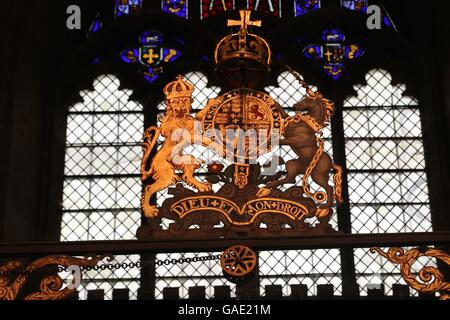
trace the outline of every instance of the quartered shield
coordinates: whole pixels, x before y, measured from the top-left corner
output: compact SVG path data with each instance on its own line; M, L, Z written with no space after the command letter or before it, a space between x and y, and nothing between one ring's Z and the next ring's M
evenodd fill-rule
M275 101L267 94L257 91L249 89L238 89L229 92L217 99L220 104L210 106L206 112L203 124L203 131L208 135L218 144L222 146L222 155L235 162L247 162L251 159L255 159L270 151L278 141L283 119Z

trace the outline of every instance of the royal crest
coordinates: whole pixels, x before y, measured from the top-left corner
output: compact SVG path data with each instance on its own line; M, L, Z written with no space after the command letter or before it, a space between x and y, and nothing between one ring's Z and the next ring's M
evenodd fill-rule
M138 238L167 240L174 239L198 239L293 236L304 234L335 232L329 224L334 204L342 201L341 189L342 171L324 150L323 129L327 126L334 111L334 104L318 92L313 92L294 70L290 69L299 82L307 91L307 96L292 107L296 110L296 115L288 116L277 102L265 93L252 88L235 88L216 98L210 99L203 109L195 115L191 114L194 86L181 76L164 88L166 99L166 110L160 126L147 129L144 136L144 155L141 170L143 184L142 209L148 222L138 230ZM208 164L208 159L196 158L184 150L191 145L200 145L213 151L220 160ZM260 163L260 158L280 146L288 146L297 157L288 161L275 156L267 163ZM153 198L157 193L167 189L170 196L158 207ZM317 217L320 223L314 227L304 220ZM167 230L162 227L163 218L172 221ZM242 15L244 29L250 18L248 13ZM161 137L165 139L159 150L155 152L157 141ZM333 175L333 185L329 185L330 175ZM319 188L311 188L313 180ZM241 59L256 60L245 56ZM196 173L200 170L204 173L200 176Z
M271 141L279 137L283 119L276 103L271 97L264 93L250 89L238 89L227 93L214 101L218 102L210 104L196 117L202 122L203 132L211 132L211 139L218 144L223 146L221 154L234 161L242 163L250 159L254 159L263 154L270 151L273 147Z

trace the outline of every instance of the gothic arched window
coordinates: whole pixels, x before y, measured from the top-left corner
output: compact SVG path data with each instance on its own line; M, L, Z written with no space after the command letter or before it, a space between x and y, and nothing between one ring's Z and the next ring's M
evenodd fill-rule
M343 119L343 123L333 123L343 129L343 136L332 136L331 128L324 129L325 151L333 156L333 149L344 146L349 198L349 211L352 233L395 233L432 231L421 123L420 104L415 98L404 96L405 85L393 85L391 76L386 70L376 69L367 72L365 85L355 85L356 96L348 98L335 109ZM68 108L67 136L61 241L135 240L136 230L141 224L140 200L142 187L139 169L142 153L141 141L144 128L143 106L130 100L131 90L120 89L120 82L115 75L103 75L94 81L94 91L81 91L83 101ZM339 249L318 249L314 250L265 251L259 252L259 291L264 295L266 285L277 284L282 286L283 295L290 295L290 285L303 284L308 286L310 295L317 293L317 285L333 284L335 296L343 294L343 273L350 262L344 260ZM154 266L155 298L161 299L165 287L180 287L180 298L188 298L188 287L205 286L207 298L213 298L213 287L223 285L232 286L231 296L236 297L236 286L226 280L217 261L200 261L182 265ZM138 65L145 66L144 82L149 91L158 86L175 62L183 66L185 56L190 57L188 50L180 52L171 47L162 47L155 35L163 35L155 31L142 31L140 46L129 49L121 48L116 56L131 67ZM367 294L367 284L384 282L388 295L392 290L392 284L402 281L394 266L380 258L368 255L368 249L355 249L351 268L362 295ZM140 285L140 270L134 269L113 271L90 271L85 275L81 298L87 289L102 288L110 298L112 288L129 287L134 298ZM293 105L305 96L305 92L289 72L278 75L278 85L265 89L290 115L294 114ZM193 114L204 107L207 101L220 93L220 87L208 87L208 78L202 73L196 71L185 74L186 79L195 85ZM199 0L200 18L204 19L236 9L236 0ZM162 12L188 19L193 0L161 0ZM282 1L253 1L246 1L248 8L267 15L281 16ZM295 17L303 16L331 2L315 0L295 0L291 6ZM116 1L117 16L129 15L142 11L142 0ZM261 164L277 155L288 161L296 156L289 147L280 147L259 159ZM187 152L207 161L216 160L213 153L200 146L192 146ZM364 12L368 1L336 1L343 7L350 10ZM157 254L158 260L200 257L208 253ZM208 178L206 163L196 173L199 180L204 181ZM116 262L139 261L138 256L115 256ZM167 190L157 194L156 201L159 206L170 196ZM164 64L164 73L160 64L151 61L158 52ZM166 106L163 102L153 107L161 115ZM340 72L335 75L333 85L345 80ZM103 26L100 20L91 27L93 34ZM334 214L331 223L338 230L338 215ZM324 47L314 46L308 47L324 53ZM163 224L167 229L171 222L163 218ZM143 49L148 49L147 56L141 55ZM193 70L188 64L184 70ZM316 224L315 217L308 222Z
M432 228L427 182L426 168L422 137L421 116L419 102L414 97L404 96L405 85L391 85L392 77L386 70L376 69L368 72L366 76L367 85L354 86L358 96L350 97L345 101L343 114L346 152L352 233L386 233L431 232ZM385 284L388 293L392 291L391 284L399 282L401 278L392 264L379 257L368 255L366 249L355 249L356 278L363 294L366 293L368 283L377 276L379 282Z
M83 102L72 105L68 110L66 148L65 174L63 196L63 211L61 231L61 241L131 240L135 238L136 231L141 222L140 203L141 184L140 179L140 162L142 150L140 143L144 125L143 106L130 100L131 90L119 90L120 84L118 78L112 75L103 75L94 80L94 91L81 91ZM139 270L134 270L102 271L87 271L83 280L83 289L80 294L82 298L87 289L104 289L107 296L111 296L112 288L129 287L133 296L137 294ZM122 257L115 257L116 262L136 262L140 256Z
M423 232L432 231L422 135L420 110L418 100L404 95L405 85L391 85L392 78L386 70L377 69L368 72L366 76L367 86L355 86L358 95L347 99L344 103L344 124L350 200L351 205L352 233L380 233Z

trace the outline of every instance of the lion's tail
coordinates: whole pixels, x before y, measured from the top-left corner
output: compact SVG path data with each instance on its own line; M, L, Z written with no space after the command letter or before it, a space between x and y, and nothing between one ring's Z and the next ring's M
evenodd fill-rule
M343 203L342 190L342 177L343 171L341 166L334 164L332 164L332 167L335 171L333 177L335 188L335 196L336 200L340 203Z
M148 160L155 146L160 135L160 130L156 127L152 126L145 131L144 135L143 148L144 154L143 159L141 165L141 180L144 181L154 173L153 164L151 164L149 170L146 169L148 164Z

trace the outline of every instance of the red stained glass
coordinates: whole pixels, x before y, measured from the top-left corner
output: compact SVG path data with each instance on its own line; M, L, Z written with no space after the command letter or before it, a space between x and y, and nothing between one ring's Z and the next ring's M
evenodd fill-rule
M232 0L201 0L201 13L202 19L205 19L210 17L211 16L218 14L225 13L223 12L234 10L234 1Z
M281 17L281 9L280 0L248 0L250 10L259 12L263 15L271 15L277 17Z

